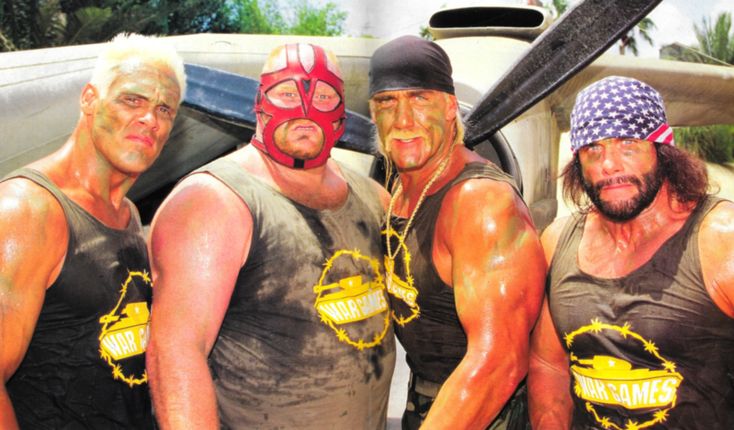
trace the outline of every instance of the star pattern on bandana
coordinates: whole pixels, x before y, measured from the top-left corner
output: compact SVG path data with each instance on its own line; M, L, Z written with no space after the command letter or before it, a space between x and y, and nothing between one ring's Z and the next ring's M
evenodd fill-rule
M578 148L596 141L611 137L643 139L663 143L672 143L673 134L667 123L662 99L657 91L643 82L623 77L614 76L606 78L591 85L578 94L571 116L571 132L572 150L576 151Z

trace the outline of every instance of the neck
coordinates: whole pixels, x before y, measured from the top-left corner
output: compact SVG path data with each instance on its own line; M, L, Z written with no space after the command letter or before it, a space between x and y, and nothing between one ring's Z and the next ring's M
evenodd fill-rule
M672 228L678 229L681 222L685 221L695 206L683 204L670 195L669 187L666 181L661 187L657 195L649 207L644 210L637 216L630 220L622 222L613 221L594 211L603 229L615 243L620 248L636 247L647 242L652 237L667 229Z
M399 171L399 175L400 187L401 187L400 196L397 196L400 200L397 210L397 214L408 212L412 212L420 199L422 194L426 196L433 194L443 187L446 183L458 173L457 170L463 168L462 157L462 150L463 146L447 144L442 152L438 153L422 167L420 169Z
M309 191L313 187L320 187L327 177L327 168L328 162L320 166L308 169L295 169L278 163L265 153L261 151L257 150L260 154L263 161L264 166L270 174L276 184L280 186L300 186Z
M63 147L54 156L57 162L52 164L59 166L59 174L58 181L62 188L82 190L93 198L117 209L120 208L125 196L136 180L139 175L131 175L120 171L113 167L105 157L99 153L86 129L79 124Z

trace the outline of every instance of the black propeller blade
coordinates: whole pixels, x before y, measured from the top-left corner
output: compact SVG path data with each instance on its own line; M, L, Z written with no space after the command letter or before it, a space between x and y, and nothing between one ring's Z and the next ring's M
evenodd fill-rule
M595 59L650 12L662 0L585 0L574 6L532 43L525 54L483 97L465 117L467 127L465 143L470 148L486 139L554 90Z
M187 79L187 90L182 104L187 107L233 124L254 130L256 122L255 114L253 110L259 82L253 79L216 69L194 64L185 64ZM369 119L362 115L348 110L345 133L337 144L337 147L374 155L378 152L372 138L372 125Z

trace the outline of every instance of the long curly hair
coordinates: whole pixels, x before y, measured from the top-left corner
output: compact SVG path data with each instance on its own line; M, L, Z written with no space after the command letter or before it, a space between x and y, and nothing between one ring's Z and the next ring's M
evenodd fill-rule
M705 163L695 156L680 148L670 145L655 143L658 165L664 179L670 187L671 197L684 204L689 203L699 204L705 197L709 189L709 181ZM562 180L562 193L565 200L574 204L581 213L587 213L594 207L585 192L583 176L577 152L571 160L564 167L560 176Z

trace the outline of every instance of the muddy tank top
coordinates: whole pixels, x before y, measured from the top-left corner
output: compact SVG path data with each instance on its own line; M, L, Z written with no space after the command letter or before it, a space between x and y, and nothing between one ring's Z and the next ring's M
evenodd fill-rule
M381 260L380 223L383 213L377 193L366 179L340 166L349 186L348 199L336 210L314 210L287 198L267 184L248 174L233 161L223 158L202 169L226 184L247 204L253 219L252 245L245 264L240 272L217 340L209 359L216 389L220 418L224 428L383 429L386 423L387 404L395 357L394 337L389 317Z
M704 286L698 251L698 230L701 220L720 200L709 197L692 212L681 229L664 243L649 261L626 276L615 279L596 278L578 269L577 257L586 217L580 216L571 219L562 232L551 264L548 293L551 313L560 340L570 356L571 392L574 403L573 429L621 429L638 428L671 429L734 429L734 387L732 383L734 364L734 320L725 315L713 302Z
M154 428L145 368L145 352L148 336L148 321L152 290L145 240L137 211L130 201L131 219L126 229L118 230L107 227L70 199L43 174L32 169L21 169L6 176L27 178L48 190L59 202L63 209L68 227L69 243L62 269L57 279L47 290L37 323L26 354L17 371L6 384L21 428L27 429L89 428L94 429L139 429Z

